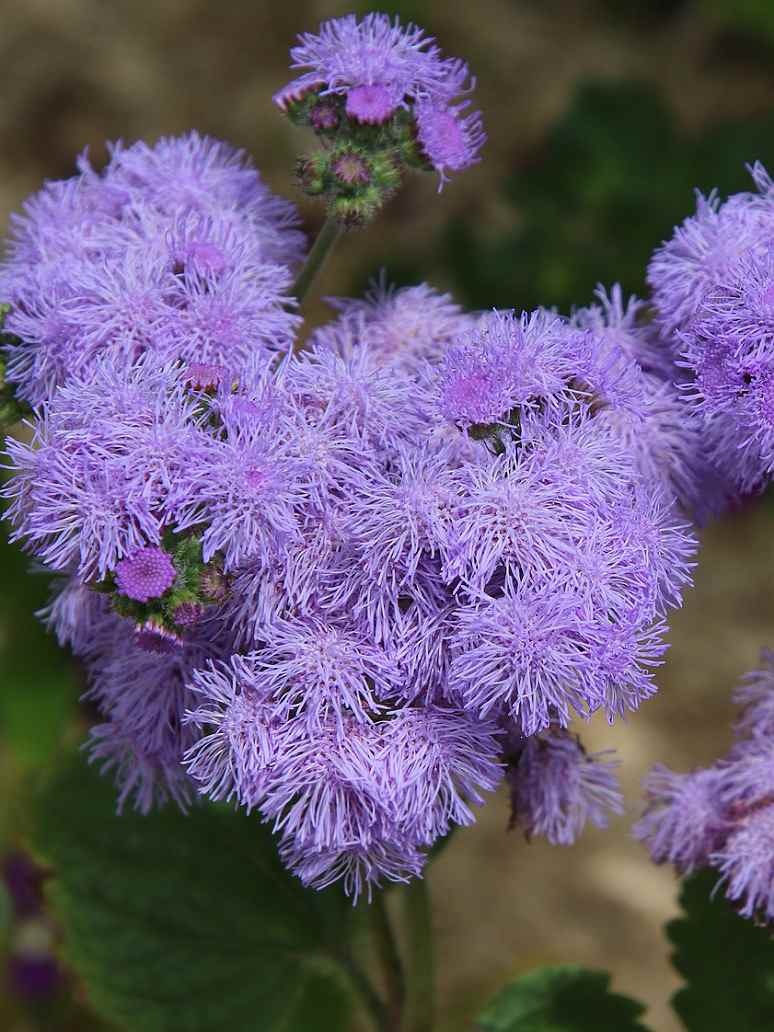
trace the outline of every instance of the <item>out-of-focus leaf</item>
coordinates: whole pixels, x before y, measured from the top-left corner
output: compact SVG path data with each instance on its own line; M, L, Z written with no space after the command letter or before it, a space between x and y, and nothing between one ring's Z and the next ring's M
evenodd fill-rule
M78 694L73 663L34 615L50 597L50 577L30 572L30 562L17 545L9 544L6 535L6 526L0 525L0 563L3 573L0 597L0 735L13 752L15 760L24 765L39 765L48 761L61 742L68 720L75 712Z
M203 806L186 816L172 807L145 817L135 814L116 816L111 782L73 762L45 791L36 810L35 846L54 872L49 891L56 916L63 929L65 959L85 981L88 995L98 1014L136 1032L211 1032L217 1028L252 1032L344 1032L349 1026L349 993L342 962L352 910L341 893L307 890L281 866L273 836L257 819Z
M774 1027L774 940L771 931L739 916L720 891L715 891L719 877L716 872L702 871L684 880L680 900L684 914L667 925L667 934L675 948L672 958L675 967L688 983L673 996L672 1005L689 1032L761 1032Z
M575 966L559 966L536 969L509 985L496 995L478 1018L478 1027L485 1032L609 1032L648 1032L638 1019L645 1009L643 1005L629 998L609 991L610 976L606 972L594 971Z

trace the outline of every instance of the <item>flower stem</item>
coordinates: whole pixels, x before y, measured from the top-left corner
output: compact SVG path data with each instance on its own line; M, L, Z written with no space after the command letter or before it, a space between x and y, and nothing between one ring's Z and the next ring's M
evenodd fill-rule
M386 907L384 892L378 892L372 905L372 930L375 937L387 993L387 1009L390 1028L399 1029L403 1010L405 995L405 983L403 967L394 933Z
M313 282L322 269L328 256L337 242L343 231L341 224L333 217L329 215L322 227L293 286L291 293L297 299L299 306L302 304Z
M411 881L402 892L407 940L407 977L405 1017L400 1032L432 1032L434 1017L434 965L430 898L426 880L417 878Z
M367 976L349 954L348 954L339 959L349 978L350 982L372 1019L375 1027L380 1032L392 1032L394 1027L390 1021L387 1009L382 999L376 991Z

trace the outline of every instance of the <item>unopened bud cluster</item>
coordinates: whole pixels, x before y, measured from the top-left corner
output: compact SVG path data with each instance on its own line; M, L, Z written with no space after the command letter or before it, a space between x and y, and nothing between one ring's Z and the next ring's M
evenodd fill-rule
M201 623L214 603L222 603L227 589L221 561L215 557L208 563L203 563L201 541L195 534L178 535L167 531L159 546L145 546L134 550L124 557L104 579L90 584L93 589L110 595L112 610L120 616L132 620L136 628L135 643L145 651L166 652L180 647L188 634Z

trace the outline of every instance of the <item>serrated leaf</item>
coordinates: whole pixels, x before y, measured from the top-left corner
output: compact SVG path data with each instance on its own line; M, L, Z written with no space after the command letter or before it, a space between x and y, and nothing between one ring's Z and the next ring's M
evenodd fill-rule
M679 897L685 915L670 922L665 929L675 949L672 958L674 966L688 983L672 997L672 1006L689 1032L760 1032L774 1027L774 940L770 931L739 916L723 895L722 890L715 891L719 877L716 872L702 871L686 879Z
M349 1026L349 992L340 963L352 909L341 893L307 890L281 866L271 833L255 818L208 807L184 815L172 807L145 817L135 814L116 816L113 786L82 763L72 764L46 789L36 808L34 844L54 872L48 892L63 930L65 960L84 978L90 1001L99 1014L126 1029L142 1032L212 1032L227 1029L242 1032L344 1032Z
M497 994L478 1018L478 1027L487 1032L609 1032L647 1032L646 1027L637 1020L646 1008L638 1002L609 990L610 976L606 972L589 970L578 966L567 965L537 969L520 978Z

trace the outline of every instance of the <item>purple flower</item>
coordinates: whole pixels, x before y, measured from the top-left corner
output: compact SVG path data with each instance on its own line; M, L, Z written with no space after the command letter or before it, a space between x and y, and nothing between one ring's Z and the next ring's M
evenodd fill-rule
M716 767L687 774L677 774L662 765L657 765L650 772L644 782L648 803L644 814L633 828L634 835L648 847L655 863L669 862L675 864L681 872L686 873L707 863L711 853L722 843L729 827L728 813L720 798L719 789L722 783L722 774Z
M259 239L266 260L285 264L297 261L303 246L303 237L297 229L298 219L294 206L270 192L245 152L232 148L229 144L192 132L179 137L161 137L152 147L141 141L127 147L112 145L111 160L103 177L111 190L120 192L134 201L139 198L162 216L173 216L194 212L216 217L225 212L237 212L243 215Z
M727 896L738 904L741 916L758 918L765 922L774 921L774 805L766 805L752 812L737 824L722 844L710 857L710 862L721 874Z
M460 497L456 515L455 544L446 565L448 576L461 576L475 591L483 590L499 569L512 578L551 577L573 556L594 520L587 493L560 477L549 477L528 452L498 457L488 465L464 467L459 471Z
M324 886L330 867L339 863L371 866L366 881L378 880L382 875L392 879L396 842L403 845L399 867L417 872L418 852L393 825L377 776L382 745L381 725L349 721L343 730L332 720L313 735L297 737L280 755L261 805L261 812L282 835L283 845L291 866L304 882ZM380 856L389 863L381 868Z
M564 725L569 722L571 710L584 714L601 704L600 688L595 679L590 632L594 629L583 617L579 597L557 588L548 582L539 588L522 588L481 606L470 606L459 610L453 644L455 653L450 667L449 688L453 698L458 699L465 709L482 717L507 715L517 723L526 735L532 735L557 721Z
M189 775L198 782L202 793L214 800L237 798L249 810L259 803L270 773L270 767L277 754L278 724L273 715L274 703L271 695L256 686L253 667L249 659L234 655L229 664L219 663L195 671L189 688L199 703L185 714L184 723L203 733L183 756Z
M648 279L658 311L658 322L668 334L679 328L686 328L701 309L708 292L719 283L740 257L752 249L765 251L774 241L774 225L771 218L773 196L770 189L770 181L761 165L755 165L753 175L759 194L741 192L722 204L714 191L706 198L697 193L697 209L653 255L648 270Z
M272 196L241 152L196 134L160 140L153 148L141 143L128 148L113 146L108 167L98 175L82 157L79 176L62 183L50 183L25 204L25 215L14 219L8 259L0 269L0 294L11 304L6 329L21 341L7 346L7 377L22 398L37 406L71 377L85 375L99 358L130 364L148 349L164 358L240 366L257 350L288 350L298 321L286 297L303 244L292 207Z
M9 442L7 451L14 473L4 494L12 501L7 514L16 528L14 536L54 570L69 570L76 566L83 579L102 579L126 555L159 542L166 518L163 509L170 492L188 466L197 435L197 399L185 389L179 370L161 367L149 359L124 372L104 362L89 379L72 379L42 410L32 443Z
M769 177L760 164L751 169L758 192L737 194L721 204L716 196L700 200L696 217L687 220L654 256L649 274L659 312L658 322L681 369L679 376L693 418L698 422L703 451L722 481L745 493L761 489L774 471L774 259L774 191Z
M318 849L311 848L307 840L288 836L282 840L279 853L286 864L300 879L305 886L321 890L339 882L347 896L351 897L354 905L364 892L370 904L374 888L380 888L385 881L403 883L421 875L425 857L413 843L400 839L377 839L367 845L355 843L344 848Z
M147 619L146 621L136 626L133 637L134 643L141 651L163 655L176 654L184 647L184 641L177 633L167 628L157 619Z
M193 728L183 724L183 718L193 699L188 685L196 668L204 666L208 659L219 655L222 647L215 642L193 642L168 653L154 653L140 649L126 632L123 619L111 614L92 640L86 659L89 681L87 697L95 702L107 721L92 728L87 746L91 762L99 762L103 772L113 770L117 785L119 812L129 799L143 813L171 798L185 810L195 795L193 785L182 763L184 754L194 743L197 737Z
M57 578L54 583L54 590L50 602L36 614L55 636L61 647L71 647L75 655L81 655L89 651L95 639L99 636L109 610L108 596L93 591L77 577L66 578Z
M109 177L83 171L83 190L99 196L111 175L112 193L91 204L94 250L82 246L73 294L53 266L34 272L42 291L18 316L50 326L51 344L33 351L46 385L61 384L40 407L34 442L11 444L10 519L34 557L69 578L44 615L56 633L82 656L103 722L90 734L90 755L116 774L120 807L130 799L143 811L170 797L185 808L197 795L234 801L274 826L285 863L307 884L319 888L339 880L355 898L383 882L419 876L426 848L455 823L465 825L502 776L501 756L519 757L522 820L560 842L619 805L607 760L588 756L562 728L573 716L604 708L612 719L653 694L652 671L663 653L664 616L689 581L694 545L671 500L677 474L665 473L671 430L651 465L637 433L653 415L652 442L661 430L651 400L668 380L661 369L642 367L635 317L616 294L600 311L566 320L549 312L468 314L426 286L391 292L380 286L361 302L338 302L339 316L298 356L286 348L292 328L276 292L289 277L250 242L254 181L241 163L195 143L115 152ZM468 72L454 61L444 65L445 94L405 94L398 103L451 105ZM355 107L378 102L377 80L340 85ZM523 736L548 732L547 739L503 744L502 721ZM67 333L78 323L84 350L73 358ZM178 183L179 201L160 179L164 169ZM280 364L269 354L282 340L288 353ZM106 236L100 228L108 210L117 223ZM740 788L728 808L748 805ZM77 219L87 218L65 190Z
M174 564L168 553L157 547L146 547L137 550L119 562L114 571L118 590L129 598L143 602L160 597L174 582L177 575Z
M8 972L13 989L22 996L40 1003L55 995L65 981L64 974L54 953L46 951L39 952L41 937L46 943L47 949L53 949L53 932L41 922L27 922L21 935L17 931L17 937L21 939L24 934L36 945L37 949L20 949L8 958Z
M608 812L619 814L623 813L623 800L614 771L619 763L610 759L614 751L591 754L587 753L576 736L563 731L556 731L543 737L533 736L524 741L517 759L509 769L508 778L511 788L512 826L520 825L528 838L543 834L553 845L572 845L588 821L601 828L607 827Z
M419 99L415 106L417 125L417 137L423 154L439 174L439 193L448 178L448 172L461 171L480 161L479 153L487 139L480 112L465 112L470 103L466 101L456 105L445 104L427 99Z
M494 421L505 417L511 408L520 406L523 413L536 407L540 398L563 390L571 373L566 354L566 328L562 319L537 309L534 313L494 312L476 326L471 334L462 337L445 355L437 377L439 411L445 418L465 424Z
M356 120L367 123L381 123L390 118L399 107L420 97L437 96L449 99L461 91L468 76L467 69L461 62L442 58L432 38L414 25L401 26L397 18L392 22L387 15L371 13L359 21L354 14L322 23L319 34L304 33L299 38L299 44L291 49L292 68L309 70L278 92L273 99L283 111L289 102L299 99L309 90L316 89L345 96L347 113Z
M311 351L302 353L294 364L288 367L286 381L288 387L308 410L315 414L325 413L329 426L338 425L357 433L373 446L381 447L397 440L418 440L426 430L426 414L423 410L417 387L411 380L388 368L383 367L368 347L364 346L346 355L340 355L322 344Z
M202 538L202 555L205 563L222 552L226 571L255 556L266 563L297 535L297 519L294 507L302 499L301 462L280 439L271 440L259 422L253 420L253 425L243 433L230 434L228 440L200 436L190 450L189 463L178 479L167 501L167 511L174 514L176 529L181 530L206 525Z
M774 744L770 739L758 736L754 738L737 742L724 759L716 765L722 776L719 786L719 795L723 802L737 815L774 801Z
M426 284L396 289L388 286L383 277L373 284L362 300L331 298L327 299L341 314L338 319L316 330L312 339L318 346L325 346L345 357L365 344L373 360L382 365L388 365L408 376L413 376L425 371L426 363L439 363L451 343L464 333L473 332L477 319L464 311L448 294L440 294Z
M591 331L605 350L611 346L622 351L637 363L643 372L656 375L662 379L671 379L675 371L672 357L667 344L648 318L651 311L647 302L634 296L625 299L620 284L615 284L607 291L601 284L595 291L596 303L574 310L571 318L572 324L583 330Z
M341 727L354 721L371 723L385 707L379 701L395 692L399 675L395 664L385 652L349 629L309 618L303 622L278 621L268 630L261 650L249 654L241 671L248 685L263 698L272 699L274 716L283 720L298 716L307 721L312 730L328 723Z
M388 469L366 466L353 491L347 517L353 540L362 549L364 570L367 577L378 585L389 584L398 588L412 582L422 558L444 553L454 536L453 528L457 511L457 491L450 475L448 459L443 450L433 452L400 444Z
M483 791L493 791L502 779L503 769L498 760L500 746L497 726L491 722L476 720L466 713L439 706L403 709L383 725L383 752L379 769L392 816L402 832L412 840L429 846L440 836L447 833L451 824L468 825L476 820L470 805L484 803Z
M774 735L774 652L764 647L760 655L761 669L745 674L734 694L734 701L743 707L742 714L735 726L736 733L740 736L747 736L764 741Z
M14 915L17 920L37 915L42 912L44 904L43 887L47 872L32 860L28 854L21 851L13 850L6 853L2 860L2 879L12 902Z

